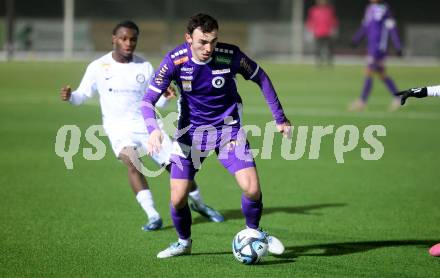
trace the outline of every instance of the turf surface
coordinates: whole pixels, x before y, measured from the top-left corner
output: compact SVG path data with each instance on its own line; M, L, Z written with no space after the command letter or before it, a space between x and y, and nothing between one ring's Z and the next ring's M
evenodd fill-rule
M364 113L350 113L346 111L347 104L358 96L362 79L362 66L339 66L333 69L317 69L312 66L262 64L272 78L288 116L295 125L309 128L304 157L286 162L280 155L281 140L276 137L271 160L256 157L266 205L261 225L281 239L287 247L285 254L278 257L269 256L258 266L244 266L235 261L231 252L231 241L235 233L243 228L244 222L240 209L240 192L233 179L213 157L207 160L197 178L206 202L224 213L227 222L219 224L209 222L193 213L193 255L165 260L156 259L156 254L177 238L168 213L169 193L167 175L150 180L157 207L164 219L165 228L160 232L142 233L140 227L146 220L129 187L124 167L114 157L106 137L107 153L101 161L87 161L82 156L82 148L91 146L83 137L89 125L101 123L99 107L95 105L73 107L59 101L58 89L67 82L76 87L85 68L85 63L0 63L0 210L0 276L75 276L222 277L435 277L440 276L440 259L428 256L428 246L440 241L440 174L439 170L440 99L409 100L409 105L394 113L387 112L390 97L384 86L376 80L369 107ZM344 155L345 163L337 163L334 154L334 132L322 138L318 159L308 159L313 126L331 126L335 129L345 125L355 125L360 132L359 145ZM239 79L239 87L245 103L244 123L263 127L272 118L257 85ZM80 152L73 158L74 170L66 170L62 159L54 153L56 131L64 124L77 124L82 132ZM440 68L391 67L390 71L400 88L440 83ZM362 160L361 149L369 146L362 137L363 130L369 125L383 125L386 129L386 136L378 138L386 150L379 161ZM253 148L262 148L262 137L252 136L250 140Z

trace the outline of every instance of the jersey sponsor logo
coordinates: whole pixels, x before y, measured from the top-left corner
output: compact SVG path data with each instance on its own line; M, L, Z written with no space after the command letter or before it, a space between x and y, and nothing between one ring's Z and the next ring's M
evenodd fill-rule
M184 63L188 61L189 60L188 56L185 56L181 58L173 61L174 65L179 65Z
M221 64L230 65L232 61L231 57L224 56L220 56L220 55L215 57L215 62L219 64Z
M138 74L136 77L136 81L141 84L145 82L146 79L144 75L142 74Z
M191 73L193 72L194 68L192 67L183 67L182 66L181 71L188 73L192 74Z
M144 93L140 90L132 89L125 89L113 88L109 88L108 91L115 94L131 95L132 94L141 94Z
M213 70L212 73L214 75L229 73L230 73L230 68L226 68L228 69Z
M249 63L246 58L242 58L240 61L240 68L241 66L244 70L246 72L250 75L252 75L254 71Z
M193 76L181 76L179 77L183 80L189 80L189 81L193 80Z
M223 87L225 83L225 79L223 78L224 77L218 76L212 79L212 83L213 87L218 88L219 88Z
M159 72L154 79L155 84L159 86L163 83L163 79L168 70L168 66L169 65L165 64L160 68Z
M183 80L182 83L182 87L183 91L188 92L192 91L192 82L187 80Z

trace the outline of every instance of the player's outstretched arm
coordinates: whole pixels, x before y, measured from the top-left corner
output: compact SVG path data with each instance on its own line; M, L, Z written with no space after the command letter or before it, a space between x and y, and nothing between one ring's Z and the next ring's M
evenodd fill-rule
M423 98L428 96L428 92L427 87L423 87L419 88L413 88L406 90L398 92L396 95L401 96L401 105L404 105L408 97L410 97Z
M72 94L70 85L69 85L62 87L60 91L60 96L62 101L69 101L71 97L71 93Z

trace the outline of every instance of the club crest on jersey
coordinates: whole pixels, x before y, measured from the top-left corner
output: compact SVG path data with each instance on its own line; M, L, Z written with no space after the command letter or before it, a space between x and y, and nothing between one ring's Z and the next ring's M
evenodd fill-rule
M136 81L141 84L145 82L146 79L144 75L142 74L138 74L136 77Z
M212 83L213 87L218 88L219 88L223 87L225 83L225 79L223 78L224 77L218 76L212 79Z
M182 80L182 87L183 91L188 92L192 91L192 82L187 80Z

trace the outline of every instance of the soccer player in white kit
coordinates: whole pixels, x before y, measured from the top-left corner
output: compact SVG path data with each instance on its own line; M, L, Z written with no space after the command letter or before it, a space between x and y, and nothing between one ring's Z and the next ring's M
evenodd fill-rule
M423 97L432 96L440 97L440 85L435 85L437 86L430 86L410 89L399 92L397 95L401 96L401 105L404 105L408 97L425 98ZM440 243L438 243L431 247L429 251L430 255L440 257Z
M163 224L160 215L154 206L154 201L145 177L140 171L139 149L145 149L149 136L139 107L147 87L154 72L152 65L141 57L134 55L139 33L137 25L131 21L124 21L114 26L112 40L113 50L105 55L95 60L89 64L78 88L73 93L69 85L61 89L61 99L75 105L79 105L98 93L102 112L103 126L108 136L115 154L128 168L128 178L137 200L149 219L148 223L141 228L145 231L159 230ZM224 218L220 213L204 204L197 186L194 182L190 194L193 209L214 222L223 222ZM162 151L151 156L156 163L163 166L169 165L172 147L171 139L164 132L164 141L162 147ZM175 92L170 88L157 106L164 106L169 99L175 97Z

